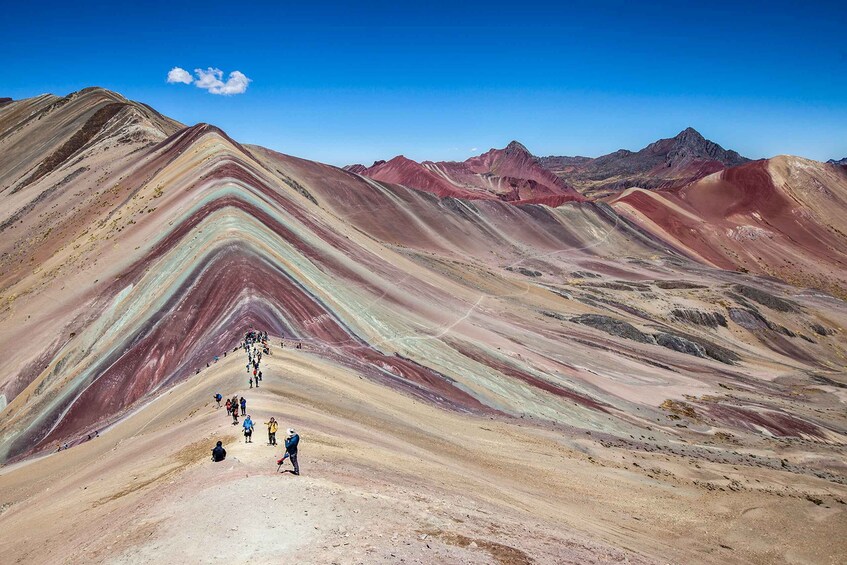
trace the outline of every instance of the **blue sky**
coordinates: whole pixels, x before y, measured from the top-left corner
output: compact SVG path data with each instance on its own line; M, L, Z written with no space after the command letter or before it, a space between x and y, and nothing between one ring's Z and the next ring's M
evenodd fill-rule
M0 51L3 63L0 95L21 98L47 92L62 94L96 84L149 104L184 123L209 122L218 125L239 141L264 145L282 152L339 165L404 155L420 160L462 159L517 138L537 155L600 155L621 148L636 149L691 125L716 142L754 158L787 153L822 159L847 157L847 11L837 2L531 2L384 2L171 2L120 4L109 2L5 3L0 20ZM215 95L192 85L166 83L167 72L175 66L188 69L215 67L225 74L238 70L252 80L245 93L228 96Z

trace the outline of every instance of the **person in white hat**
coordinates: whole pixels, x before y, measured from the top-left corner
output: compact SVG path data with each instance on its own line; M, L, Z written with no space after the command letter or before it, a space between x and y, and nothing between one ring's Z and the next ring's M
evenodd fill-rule
M283 464L286 458L290 458L291 462L294 467L293 475L300 475L297 457L297 450L299 442L299 436L294 429L289 428L287 436L285 440L286 453L283 456L278 462L279 466Z

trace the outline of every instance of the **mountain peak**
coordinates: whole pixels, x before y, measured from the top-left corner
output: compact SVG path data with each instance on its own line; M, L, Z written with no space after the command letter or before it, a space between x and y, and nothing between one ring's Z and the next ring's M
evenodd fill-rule
M680 132L674 139L680 141L692 141L701 142L706 141L705 137L692 127L689 126Z
M513 140L505 147L504 151L512 153L524 153L531 154L528 150L524 145L517 141Z

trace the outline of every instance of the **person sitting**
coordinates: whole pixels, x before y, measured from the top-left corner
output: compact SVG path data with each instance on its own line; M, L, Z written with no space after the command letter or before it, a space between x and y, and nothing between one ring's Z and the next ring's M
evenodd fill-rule
M212 461L219 462L225 460L226 454L226 450L222 446L222 441L217 441L216 447L212 448Z

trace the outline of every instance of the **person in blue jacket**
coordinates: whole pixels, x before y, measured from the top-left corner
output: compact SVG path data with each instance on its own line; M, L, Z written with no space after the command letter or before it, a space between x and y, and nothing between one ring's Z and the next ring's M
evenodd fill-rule
M249 414L246 418L243 423L245 439L245 443L252 443L252 435L254 424Z
M226 454L226 450L222 446L222 441L217 441L216 447L212 449L212 461L219 462L225 460Z
M297 457L297 452L299 441L299 436L294 429L288 429L288 435L285 440L286 452L281 459L276 462L280 465L283 464L286 458L290 458L291 462L294 467L293 474L300 475Z

